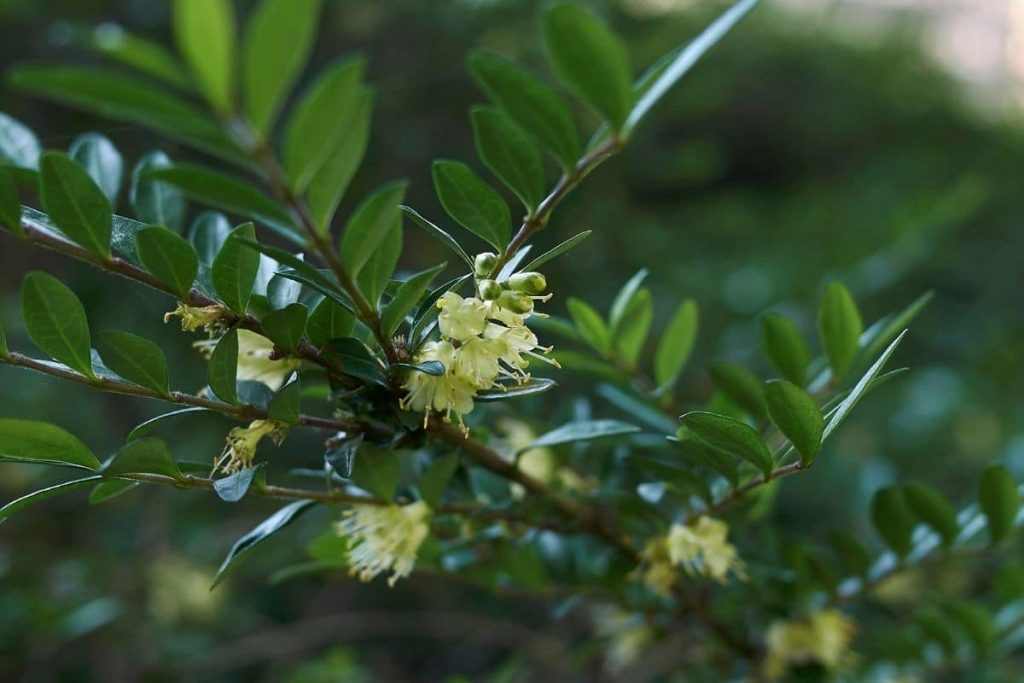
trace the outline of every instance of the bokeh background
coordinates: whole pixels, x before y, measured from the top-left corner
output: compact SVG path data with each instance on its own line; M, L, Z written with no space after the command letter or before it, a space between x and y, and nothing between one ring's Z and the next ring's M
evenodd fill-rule
M828 447L827 465L782 483L763 529L793 539L823 539L831 528L846 527L877 547L865 515L871 493L891 480L925 480L960 502L967 499L983 466L1001 460L1024 476L1024 289L1022 285L1024 144L1019 121L1024 92L1024 11L1015 0L767 0L665 100L622 156L603 166L563 207L539 242L550 246L586 227L596 232L581 248L549 269L557 313L570 293L606 309L619 286L641 267L649 268L658 328L681 299L692 296L701 304L701 338L681 385L683 403L700 404L712 391L705 369L712 360L731 359L766 372L758 341L758 314L773 308L794 316L811 338L818 295L830 278L848 283L869 321L902 307L927 290L936 292L898 356L912 371L873 396ZM367 681L538 680L530 675L565 669L572 648L589 643L590 624L575 613L556 619L557 601L488 592L441 576L419 576L394 588L356 585L342 574L274 578L274 570L307 557L303 547L329 521L328 511L316 511L260 549L218 591L208 593L209 580L231 542L274 509L271 501L249 500L233 506L197 493L136 489L103 505L90 506L80 494L57 499L0 525L0 681ZM393 177L411 179L410 203L429 215L442 216L428 179L434 157L474 158L466 108L481 100L463 65L467 50L483 46L544 72L537 20L540 3L529 0L329 0L314 64L356 51L370 55L369 79L379 91L370 151L345 204ZM3 237L0 241L0 313L12 347L29 347L19 323L17 288L24 272L43 268L70 283L86 304L94 329L133 329L162 343L181 387L201 387L204 369L185 337L160 321L169 301ZM70 28L112 22L168 42L167 4L145 0L0 0L0 61L93 59L66 41ZM0 415L49 419L76 433L98 453L113 452L135 424L162 411L160 406L105 396L0 366ZM589 3L624 36L638 71L695 32L726 5L712 0L601 0ZM31 125L50 148L66 148L77 133L95 129L114 139L129 164L156 145L181 159L191 154L134 127L113 124L33 100L2 86L0 109ZM211 416L173 434L176 455L189 459L209 459L221 446L226 424ZM0 498L9 499L50 482L54 473L6 464L0 470ZM441 246L409 228L403 265L413 270L445 258ZM589 396L594 414L621 416L580 378L565 380L555 402ZM320 451L290 438L286 449L295 464L317 467ZM598 666L585 663L583 679L599 680Z

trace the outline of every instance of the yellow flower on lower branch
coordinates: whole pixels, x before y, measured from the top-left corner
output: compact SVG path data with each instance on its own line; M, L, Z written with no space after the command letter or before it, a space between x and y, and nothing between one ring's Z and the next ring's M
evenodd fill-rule
M230 474L253 466L256 450L261 440L269 436L277 446L284 440L287 428L284 424L271 420L261 420L252 421L247 428L235 427L229 432L225 449L215 461L213 471Z
M405 505L380 505L356 504L343 512L343 516L336 526L338 533L348 537L350 575L358 577L361 581L368 582L381 573L390 572L389 585L393 586L397 580L408 576L413 570L419 548L429 535L430 508L425 502L419 501Z
M743 564L735 547L727 541L728 525L720 520L702 516L692 525L675 524L671 527L667 541L669 554L672 564L683 567L688 573L707 576L722 583L726 582L730 573L744 577Z
M203 307L195 307L179 302L175 310L164 314L164 323L168 323L174 317L180 318L182 331L192 332L202 327L208 334L212 335L225 329L228 313L226 309L219 305L211 305Z
M765 661L765 674L771 678L780 678L784 676L789 666L816 662L830 669L840 666L849 654L849 647L856 634L856 625L838 610L824 609L812 613L802 620L772 622L768 630L765 639L768 652Z

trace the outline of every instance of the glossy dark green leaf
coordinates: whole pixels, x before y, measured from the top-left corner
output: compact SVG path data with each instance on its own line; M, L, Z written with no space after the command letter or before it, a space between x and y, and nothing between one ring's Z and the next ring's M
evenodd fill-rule
M133 170L129 199L137 219L144 223L166 227L175 232L179 232L184 224L187 203L181 191L174 186L151 176L152 171L169 168L173 165L170 159L163 151L152 151L141 157Z
M632 84L632 72L625 46L605 25L580 6L567 4L553 6L545 13L543 25L546 52L556 74L595 109L603 115L616 130L622 129L633 103Z
M352 312L330 299L325 297L315 306L306 323L306 334L315 346L322 347L333 339L343 338L351 336L355 323L355 317Z
M171 288L183 301L187 301L191 289L199 268L199 258L191 244L177 234L162 227L154 226L139 231L136 235L136 249L142 265L161 282Z
M32 505L77 489L89 486L101 480L102 476L96 475L61 483L32 493L10 502L0 508L0 523L15 513Z
M785 380L772 380L765 384L764 393L769 415L779 429L793 445L800 455L800 461L805 465L811 465L820 450L824 424L824 420L820 410L814 400L800 387Z
M641 429L634 425L616 420L602 419L600 420L585 420L573 422L563 425L536 438L529 444L519 449L517 454L536 448L552 446L636 433Z
M114 476L132 474L156 474L170 477L177 480L184 477L179 466L174 460L164 441L156 438L142 438L130 442L115 453L111 460L104 467L103 472L104 476Z
M206 211L197 216L190 227L188 239L195 249L199 257L200 263L208 267L212 266L217 255L233 228L231 224L223 214L211 211Z
M238 350L239 350L237 330L229 330L218 342L210 358L208 369L208 380L210 388L217 397L226 402L232 404L238 403L238 397L236 384L237 380Z
M656 350L654 365L654 378L658 387L668 387L675 383L686 364L695 344L699 327L699 314L696 302L690 298L680 304L664 332Z
M1000 464L988 468L983 474L979 482L978 493L979 504L986 519L990 537L993 543L997 543L1007 537L1013 529L1021 504L1021 497L1016 483L1009 471Z
M598 312L585 302L579 299L570 297L567 303L568 311L578 332L586 342L602 355L607 355L611 350L612 342L610 333L607 326Z
M548 251L542 254L520 269L526 272L536 271L540 266L572 249L592 234L592 230L586 230L577 234Z
M114 480L101 481L94 486L89 496L89 503L93 505L102 503L112 499L140 485L140 481L114 479Z
M365 67L365 60L359 57L341 60L327 67L300 100L287 124L283 150L283 164L294 192L303 192L314 176L325 164L349 130L354 112L365 104L363 87L361 81Z
M22 314L30 339L42 350L54 359L87 376L93 377L89 326L83 306L74 293L60 281L45 273L35 271L25 276L21 289L21 300Z
M439 265L412 275L401 285L393 298L384 309L381 318L381 325L383 333L389 337L394 334L408 313L420 302L427 290L432 280L447 266L446 262Z
M126 441L131 441L148 435L156 428L166 423L172 423L182 416L205 413L210 414L209 409L198 407L189 407L158 415L143 422L133 428L126 438Z
M17 234L22 234L21 217L21 208L18 190L11 172L6 168L0 166L0 226L11 230Z
M860 336L863 331L861 317L856 304L846 287L836 281L826 287L819 309L818 324L820 338L836 380L841 380L851 367L858 353Z
M489 107L475 107L470 113L477 152L483 162L521 201L529 214L533 213L544 197L544 168L541 154L527 134L501 110Z
M235 228L224 242L211 267L211 277L214 288L225 305L238 315L245 315L259 268L260 262L259 253L248 246L245 241L255 241L255 229L252 223L246 223Z
M383 367L378 359L362 341L354 338L343 338L330 340L330 347L343 363L343 370L346 374L363 379L382 387L388 387Z
M699 441L714 449L739 457L755 466L767 480L770 476L774 465L771 452L754 429L745 423L730 417L707 412L695 411L681 416L682 425Z
M529 382L522 384L514 385L510 385L503 389L494 389L479 391L474 400L480 402L491 402L534 395L548 391L556 386L556 382L548 378L532 378Z
M454 454L450 453L438 458L419 478L417 485L421 498L432 508L438 507L442 501L447 487L459 464L458 457Z
M245 33L242 52L244 110L251 124L265 138L270 131L280 108L308 60L318 27L318 20L321 14L322 0L263 0L251 17Z
M53 223L63 232L83 247L104 258L109 256L112 224L112 212L109 202L103 192L83 168L61 152L46 152L40 160L40 193L43 206Z
M870 557L863 545L851 532L838 530L830 533L829 541L846 571L855 576L866 576L870 567Z
M233 503L242 500L251 487L264 464L259 464L236 472L228 476L216 479L213 484L215 494L223 501Z
M916 523L916 519L911 509L902 490L894 486L881 489L875 494L871 504L871 516L873 524L886 543L899 557L904 558L912 551L912 536Z
M234 108L236 59L236 42L235 19L231 0L173 0L173 31L179 51L197 79L199 88L213 107L222 114L231 112Z
M396 226L400 226L401 218L401 213L398 208L404 197L406 183L402 181L388 184L378 190L364 200L354 212L347 224L340 243L340 256L343 264L351 275L357 276L376 253L386 247L388 239L393 239Z
M75 138L69 149L68 156L84 168L107 198L111 205L115 204L120 188L123 175L123 159L114 144L106 137L97 133L86 133Z
M959 532L959 524L957 520L957 512L947 499L934 489L924 484L918 483L911 483L903 487L903 492L907 502L916 516L941 536L943 546L948 547L953 543Z
M282 309L273 311L264 317L262 321L264 335L268 338L277 346L289 351L296 351L303 337L308 317L308 309L304 304L294 303Z
M397 486L401 478L401 465L393 451L376 448L364 443L362 454L355 460L351 478L356 485L382 500L391 501L394 497Z
M551 88L520 68L497 56L484 53L474 53L469 60L469 68L476 82L492 101L503 109L515 122L558 160L564 169L573 169L580 154L580 143L575 124L569 111L557 93Z
M271 419L290 424L296 423L299 419L300 414L301 392L301 383L297 380L287 384L276 393L271 400L268 407L268 414Z
M810 352L800 332L790 319L784 316L776 314L767 314L762 319L762 347L766 356L785 379L799 386L805 386L807 382L807 369L811 359Z
M38 168L39 160L42 153L42 148L34 132L22 123L4 113L0 113L0 160L18 168L34 170Z
M448 160L439 160L434 162L432 169L434 187L441 204L452 219L496 248L502 250L508 242L511 229L511 216L508 206L498 193L486 183L465 163Z
M429 234L436 238L448 247L462 259L465 263L471 267L473 266L473 261L461 246L450 234L425 218L413 209L407 206L400 206L399 208L405 216L413 220L414 224L422 228Z
M403 363L399 362L390 364L390 368L395 369L401 369L424 373L425 374L438 377L444 375L446 371L444 364L439 361L425 361L418 363Z
M352 477L358 452L364 441L364 436L360 434L352 438L332 439L327 442L328 445L324 455L325 464L339 476L346 480Z
M214 588L224 579L228 570L237 562L240 557L256 545L262 542L291 523L304 512L315 504L311 501L295 501L283 507L236 541L219 568L213 583Z
M720 475L730 483L734 488L738 485L739 473L736 462L730 455L708 447L702 442L688 437L685 428L679 428L676 437L666 437L667 441L683 455L684 460L708 469Z
M0 461L33 463L70 466L90 470L99 470L100 463L90 450L72 434L57 426L46 422L15 419L0 419Z
M743 367L735 363L727 362L719 362L711 366L710 373L716 389L741 408L752 417L760 421L765 415L765 404L763 388L759 379Z
M124 331L108 331L99 334L97 340L98 350L105 366L127 380L165 396L169 394L169 381L167 364L163 352L157 345L145 338Z

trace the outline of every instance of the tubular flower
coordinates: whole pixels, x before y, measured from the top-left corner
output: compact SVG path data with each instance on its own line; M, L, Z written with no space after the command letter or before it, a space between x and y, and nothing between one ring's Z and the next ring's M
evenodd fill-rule
M438 317L438 323L442 336L460 342L465 342L481 334L486 324L487 308L483 302L474 298L464 299L455 292L447 292L437 301L437 306L440 310Z
M429 534L430 507L424 502L419 501L406 505L379 505L357 504L346 510L336 526L338 533L348 537L348 557L350 564L350 575L358 577L361 581L368 582L381 573L389 572L388 585L393 586L397 580L408 576L413 570L419 548Z
M179 302L175 310L165 313L164 318L165 324L175 317L180 318L182 331L192 332L202 327L208 334L212 335L225 329L226 325L225 321L226 311L222 306L216 304L203 307L195 307Z
M669 551L667 536L649 540L641 552L641 563L635 573L642 582L655 592L665 597L671 597L672 589L678 578L678 573L672 563Z
M409 393L399 402L403 409L424 412L424 426L432 412L443 413L446 420L450 420L451 413L455 412L461 424L461 416L472 410L476 387L472 381L451 371L455 363L455 349L449 341L427 342L415 358L415 362L439 361L446 367L444 375L436 376L414 371L410 373L403 387Z
M220 471L224 474L231 474L247 468L253 465L257 446L264 437L270 436L275 445L279 445L284 439L286 432L286 426L275 420L254 420L247 428L235 427L229 432L225 449L215 461L213 468L214 472Z
M667 541L669 554L672 564L683 567L688 573L708 576L721 583L725 583L730 572L743 578L743 565L734 546L727 541L728 525L723 521L701 516L694 525L676 524L671 527Z
M848 659L850 645L856 634L856 625L839 611L832 609L823 609L810 614L807 618L795 621L775 621L768 628L765 639L768 652L765 662L765 675L773 679L782 678L790 665L816 662L830 669L835 669Z
M256 381L265 384L273 391L279 390L296 369L301 365L301 361L295 357L272 358L274 344L268 339L249 330L238 329L238 355L236 379L240 381ZM209 359L219 340L196 341L193 346Z

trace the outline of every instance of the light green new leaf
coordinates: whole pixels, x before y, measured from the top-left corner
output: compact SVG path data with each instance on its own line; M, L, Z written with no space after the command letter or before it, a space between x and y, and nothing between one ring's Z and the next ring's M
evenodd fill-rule
M158 225L140 230L136 235L136 248L139 259L144 267L161 282L173 289L182 301L188 301L189 294L199 268L199 258L191 244L177 234Z
M133 169L129 199L137 219L144 223L166 227L176 232L180 231L184 223L186 208L186 201L182 192L169 183L153 178L150 174L153 170L170 168L173 164L168 156L163 151L155 150L143 156Z
M21 219L21 206L17 186L11 173L7 168L0 166L0 226L8 228L17 234L22 234Z
M119 192L123 174L123 161L120 154L112 142L106 137L97 133L86 133L75 138L70 147L68 153L69 157L82 166L108 199L111 205L115 204Z
M263 0L252 16L245 33L242 51L243 89L245 112L256 131L265 137L269 134L281 106L308 60L317 29L323 0Z
M573 422L563 425L538 437L529 444L519 449L517 455L521 454L532 449L552 446L636 433L641 429L634 425L616 420L606 419L600 420L585 420Z
M400 225L401 217L399 206L403 200L407 184L404 180L385 185L366 198L353 213L346 226L339 245L341 261L351 276L357 277L373 256L382 251L389 239L393 239L396 225ZM397 232L400 240L401 233L400 227Z
M21 289L21 300L22 314L30 338L37 346L51 357L89 377L94 377L91 358L91 344L88 323L84 308L75 294L60 281L45 273L36 271L30 273L24 278Z
M296 351L303 337L308 317L308 310L306 306L300 303L293 303L282 309L273 311L266 315L262 321L264 335L277 346L290 351Z
M211 267L211 276L214 288L221 299L232 311L241 316L245 315L259 269L260 259L259 253L245 244L245 241L255 241L255 229L252 223L246 223L235 228L224 242Z
M121 26L110 23L103 23L90 30L85 30L71 37L84 47L91 49L114 61L137 70L141 73L155 78L182 90L189 91L193 89L193 81L181 63L162 45L129 33Z
M101 464L92 452L77 437L57 426L46 422L15 419L0 419L0 461L32 463L70 466L90 470L98 470Z
M511 218L508 206L498 193L486 183L465 163L448 160L434 161L432 172L435 190L443 207L452 219L499 250L503 250L509 239L511 228Z
M881 489L875 494L871 504L871 515L873 524L887 545L901 558L905 558L912 549L912 536L916 523L916 519L901 489L894 486Z
M846 418L857 404L872 387L874 381L906 335L905 329L886 349L865 373L843 401L836 407L827 423L822 436L822 441L827 440L830 436Z
M545 13L543 26L546 51L555 73L593 107L605 117L616 130L622 130L633 101L632 86L632 72L625 46L605 25L584 9L575 5L564 4L554 6Z
M209 102L220 113L225 114L233 111L236 48L235 21L231 0L174 0L173 11L173 29L178 49L197 78L199 87Z
M62 483L37 491L10 502L0 508L0 523L19 511L37 503L77 489L85 487L102 480L102 476L98 475Z
M812 463L820 450L824 424L824 419L816 403L805 391L798 386L785 380L772 380L765 384L764 393L769 415L774 423L799 452L801 463L806 466Z
M69 237L88 250L104 258L110 255L112 212L110 204L103 192L89 175L79 164L60 152L48 152L41 157L40 193L43 206L55 225Z
M805 386L807 382L807 369L811 359L810 353L802 336L792 321L784 316L776 314L767 314L762 319L762 346L764 353L784 378L799 386Z
M635 368L639 357L647 338L653 318L653 305L650 291L646 289L640 289L632 298L617 326L613 327L611 331L616 349L629 368Z
M218 570L211 588L216 587L223 579L230 568L237 562L239 557L292 522L304 512L315 504L311 501L296 501L283 507L235 542Z
M303 192L314 176L336 150L343 137L350 133L351 117L358 107L364 104L364 91L361 80L365 67L365 60L359 57L342 60L328 67L303 96L287 123L283 151L284 166L293 190L297 193Z
M224 335L218 342L210 358L208 369L208 381L210 388L217 397L226 402L232 404L238 404L237 383L237 376L238 354L239 347L237 330L233 329Z
M536 271L540 266L557 257L567 252L582 242L592 234L592 230L586 230L579 233L539 256L525 266L519 269L524 272Z
M98 334L98 350L105 366L123 378L165 396L169 394L169 375L165 357L159 346L142 337L124 331L109 331Z
M381 327L385 335L389 337L393 335L407 315L423 297L431 281L446 267L448 263L443 263L439 265L412 275L400 286L395 295L385 308L381 317Z
M990 537L994 544L1007 537L1013 529L1021 503L1021 497L1013 477L1005 467L998 465L988 468L983 474L979 483L978 492L979 504L986 519Z
M544 169L542 157L527 134L499 109L488 107L474 107L470 114L478 156L483 162L521 201L529 214L533 214L544 196Z
M612 350L612 340L610 332L606 324L598 312L585 302L571 296L567 303L569 313L581 337L592 347L602 355L606 355Z
M948 547L954 542L959 532L959 524L957 518L957 512L947 499L934 489L926 485L918 483L904 485L903 492L907 502L916 516L941 536L943 546Z
M411 219L417 225L444 244L455 253L468 265L472 268L474 264L473 261L457 241L447 232L425 218L413 209L407 206L399 206L402 213Z
M691 353L697 338L699 315L697 304L693 299L687 299L680 305L662 336L655 355L654 368L654 377L658 387L667 387L675 383Z
M637 295L649 271L645 268L635 273L619 290L610 308L609 315L609 325L613 338L618 336L618 329L626 315L628 309Z
M820 305L818 317L819 334L835 378L838 382L850 369L859 351L859 339L863 329L861 317L856 304L847 288L839 282L833 282L827 286Z
M0 160L18 168L34 170L38 168L39 159L42 153L42 146L33 131L20 122L4 113L0 113Z
M157 474L177 479L183 478L183 474L178 464L174 459L163 440L151 437L134 440L118 450L104 468L102 473L106 476L114 476L130 474Z
M730 417L702 411L695 411L683 415L680 419L684 427L700 442L713 449L739 457L755 466L762 474L765 480L769 479L774 465L771 452L754 429L745 423Z

